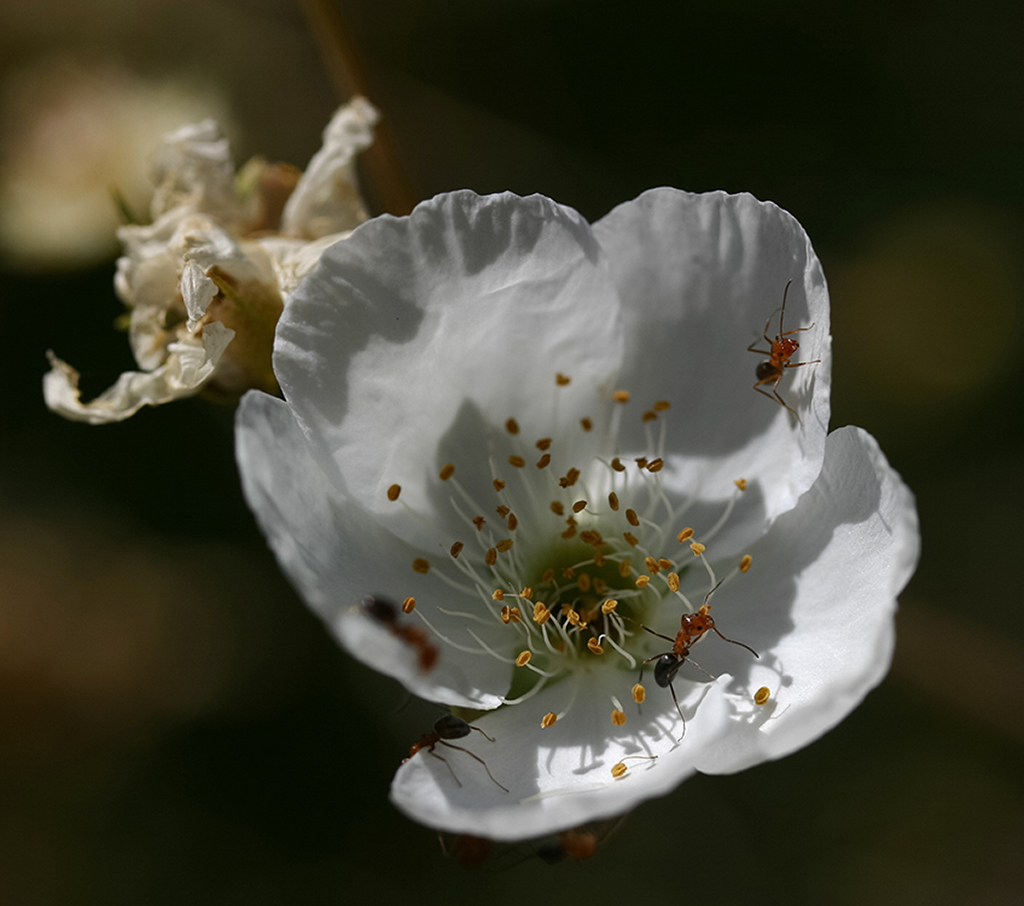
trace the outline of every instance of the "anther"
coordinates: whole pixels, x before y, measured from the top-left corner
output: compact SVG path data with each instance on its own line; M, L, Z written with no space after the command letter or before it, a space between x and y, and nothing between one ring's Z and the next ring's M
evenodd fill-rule
M611 721L614 726L620 727L626 725L626 716L625 712L619 709L614 709L611 714Z
M514 664L518 667L522 667L529 663L532 657L532 652L529 650L523 650L517 657Z
M640 574L635 581L636 586L639 588L644 588L650 583L651 577L645 574Z
M668 587L670 591L675 592L679 591L680 585L680 579L678 574L674 572L669 572L666 578Z
M505 482L499 479L494 479L492 483L494 488L497 493L503 490L505 486Z
M572 508L573 513L578 513L585 509L588 505L586 500L579 500L573 503Z
M749 554L742 557L739 565L739 569L741 573L746 573L751 568L752 562L752 558Z
M439 476L442 481L446 481L451 478L455 470L455 466L451 463L447 463L440 472Z
M407 614L411 613L415 609L416 603L416 598L411 596L404 599L402 606L402 611Z
M486 565L490 566L494 566L497 561L497 550L493 547L488 549L485 555L485 561Z
M657 458L646 465L647 471L654 473L661 471L664 466L664 460L661 458Z
M570 579L575 578L575 570L571 567L567 567L563 569L563 578Z
M565 386L569 385L571 381L571 377L560 372L558 372L555 377L556 385L561 386Z
M619 457L614 457L610 464L613 469L618 472L625 472L625 467L622 463Z
M654 558L649 556L645 558L644 562L647 569L652 575L656 575L661 570L658 561Z
M636 512L631 508L627 509L625 514L628 522L632 526L636 527L640 525L640 521L638 516Z
M420 558L416 558L413 562L412 566L414 571L420 574L428 574L430 567L430 563L426 559Z
M485 523L485 519L481 515L473 518L472 522L478 531L481 531Z
M581 471L575 468L570 468L567 473L563 478L559 479L559 483L562 488L567 488L573 486L581 475Z
M577 580L578 588L584 593L590 590L591 582L591 576L587 573L581 573Z
M699 556L701 554L706 550L706 546L699 542L694 542L690 544L690 547L695 556Z
M625 403L629 401L630 397L630 392L627 390L615 390L612 395L613 400L618 403Z
M534 606L533 617L533 621L541 625L547 622L550 617L550 610L541 602L537 602Z
M583 417L580 421L581 426L584 431L587 432L591 431L593 427L593 424L591 419L587 417Z
M652 408L657 412L661 412L666 411L671 408L671 403L668 401L662 400L654 403Z
M577 533L577 529L575 523L570 523L567 529L561 533L561 537L567 540L573 538Z
M596 551L593 560L595 568L602 568L605 564L605 556L600 551ZM599 536L599 540L594 541L595 546L603 545L603 538L601 538L599 533L595 530L591 534ZM596 584L599 580L595 580Z
M690 539L694 534L694 530L688 527L681 530L677 535L677 539L680 543L684 543Z
M619 575L624 578L630 576L632 569L632 562L629 558L620 561L618 569Z
M756 692L754 696L754 702L758 705L763 705L767 703L771 695L770 689L767 687L760 687Z
M619 499L617 495L613 492L608 494L608 500L610 508L614 511L619 511Z
M401 490L401 486L397 483L390 486L387 491L387 497L391 502L398 500Z
M541 469L545 468L551 463L551 454L545 453L536 464L536 468Z
M510 513L508 517L508 530L515 530L518 524L518 520L514 513Z
M504 539L496 545L498 553L504 553L511 549L514 543L512 539Z
M666 571L671 569L673 565L671 561L667 559L663 558L659 558L658 563L661 569Z
M564 505L559 501L551 501L550 508L552 512L559 516L564 515Z
M517 422L514 418L510 418L505 422L505 427L508 433L514 435L518 434L520 430L519 426Z
M510 455L508 459L509 464L517 468L521 468L525 467L525 460L523 457L516 455Z
M595 637L588 640L587 646L589 650L595 654L600 655L604 653L604 650Z
M459 554L462 550L465 545L461 542L457 541L451 546L450 553L453 558L457 558Z
M542 584L548 584L553 580L554 576L554 571L552 568L548 568L543 574L542 579Z
M602 613L606 615L615 610L618 605L618 601L614 599L608 599L602 603L601 608Z
M611 768L611 773L614 778L619 778L626 774L627 770L625 763L620 761Z
M745 491L747 487L747 482L745 478L741 478L734 481L734 483L740 491Z
M500 505L496 507L496 513L503 519L511 512L509 507L505 505Z
M580 624L581 620L579 613L570 606L565 609L563 614L568 622L574 626L578 626Z
M499 601L504 600L505 594L504 590L500 589L497 589L491 594L492 600Z
M580 539L586 544L593 546L600 546L603 542L603 537L597 530L586 530L580 533ZM600 565L595 562L595 565Z
M520 598L528 599L532 599L533 595L533 590L531 586L524 586L519 595Z
M552 438L542 438L537 441L535 445L537 449L543 452L548 450L551 446L552 442Z
M509 616L512 623L520 623L522 618L522 613L519 607L511 607Z
M634 702L641 704L645 701L646 693L645 687L642 684L638 683L631 688L631 694Z
M626 532L622 534L624 538L630 546L634 547L638 545L639 541L631 532Z
M642 418L642 422L647 423L656 420L658 417L656 413L652 410L648 410L643 413Z
M557 715L553 712L549 712L541 719L541 728L549 728L555 724L557 720Z

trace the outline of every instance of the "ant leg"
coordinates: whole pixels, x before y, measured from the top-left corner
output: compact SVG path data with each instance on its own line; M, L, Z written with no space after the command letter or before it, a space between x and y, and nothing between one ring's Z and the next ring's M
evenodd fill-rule
M799 367L803 365L814 364L819 363L822 361L820 360L811 360L803 362L795 363L790 363L788 362L784 364L783 368L792 368Z
M751 652L755 657L759 658L759 654L746 644L726 637L715 627L710 628L722 639L730 643L738 645Z
M432 746L426 750L434 757L444 762L450 772L458 787L462 788L462 786L449 762L443 757L435 752L433 746ZM440 742L452 748L459 748L443 742L443 740L437 740Z
M802 420L800 416L781 396L778 392L777 388L773 388L773 394L775 399L796 418L797 422L802 425Z
M674 688L674 684L670 681L668 684L672 695L675 706L682 722L682 732L677 742L681 742L686 733L686 722L681 710Z
M707 671L691 658L687 658L687 663L691 663L712 680L717 680L717 676L712 674Z
M494 778L484 760L469 750L459 746L454 745L443 740L439 740L440 743L445 745L450 748L458 750L463 752L479 762L483 766L489 777L497 786L507 793L510 791ZM461 787L461 783L458 785Z
M783 333L779 333L779 337L784 337L789 336L795 333L809 330L814 327L816 322L812 322L812 324L808 326L795 328Z

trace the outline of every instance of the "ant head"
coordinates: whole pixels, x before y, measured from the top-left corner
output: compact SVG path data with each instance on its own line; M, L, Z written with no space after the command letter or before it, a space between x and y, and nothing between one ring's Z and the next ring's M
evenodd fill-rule
M791 337L780 337L773 342L772 347L773 354L783 360L788 360L799 348L799 342Z

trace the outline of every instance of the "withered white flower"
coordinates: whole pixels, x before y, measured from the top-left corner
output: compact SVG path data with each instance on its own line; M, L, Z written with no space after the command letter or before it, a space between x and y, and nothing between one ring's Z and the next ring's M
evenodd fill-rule
M482 731L457 740L467 753L440 746L410 757L395 775L391 799L408 815L438 829L504 840L524 839L616 814L670 790L694 772L727 773L793 752L839 723L886 674L893 649L895 600L917 563L918 533L913 498L866 432L851 427L828 434L831 345L827 289L820 265L801 226L785 210L749 197L653 189L592 225L548 199L454 193L423 203L407 218L377 217L329 252L291 298L278 328L274 363L285 400L250 392L237 413L237 451L247 497L284 570L349 651L421 697L459 708ZM758 360L746 349L772 316L771 343L789 281L784 330L800 343L778 389L800 418L753 390ZM647 660L645 689L635 688Z
M44 378L44 395L48 406L65 417L97 424L123 420L145 405L156 405L203 391L214 398L235 399L252 386L276 392L271 356L274 329L285 299L327 248L367 218L357 190L354 156L369 146L378 113L365 99L357 98L339 110L324 132L324 145L303 175L290 166L253 161L236 178L227 141L213 120L186 126L167 136L157 154L154 171L156 185L150 226L126 226L117 231L126 252L119 260L114 288L130 310L129 338L140 371L124 373L114 385L88 404L80 401L77 371L50 352L51 369Z

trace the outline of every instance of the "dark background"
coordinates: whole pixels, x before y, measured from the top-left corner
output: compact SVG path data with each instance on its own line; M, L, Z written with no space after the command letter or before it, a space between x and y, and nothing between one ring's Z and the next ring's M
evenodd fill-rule
M545 866L524 846L473 873L442 857L434 834L401 818L385 801L392 770L433 716L402 705L401 690L343 656L280 576L241 498L232 452L232 413L195 399L142 412L124 424L99 428L66 422L44 410L40 387L48 347L82 370L85 389L97 393L132 363L124 336L114 331L113 256L25 261L10 253L0 278L0 340L4 362L0 433L0 902L33 904L330 903L375 896L383 902L592 902L1005 904L1024 896L1024 711L1024 606L1013 559L1022 548L1022 313L1024 309L1024 6L1010 2L655 2L628 8L619 1L337 0L357 77L387 118L396 159L414 200L459 187L545 193L595 219L652 185L751 192L791 210L811 235L831 284L835 343L833 423L867 427L918 496L924 544L920 569L903 597L893 673L845 723L806 751L732 777L695 777L666 798L641 806L589 863ZM284 0L221 2L8 0L0 13L0 77L67 57L109 60L149 80L181 72L227 99L238 163L255 153L304 165L338 99L300 8ZM23 122L6 122L7 171Z

